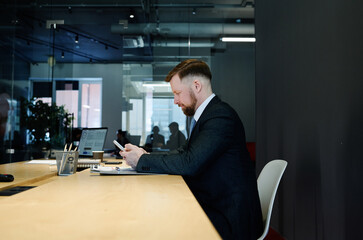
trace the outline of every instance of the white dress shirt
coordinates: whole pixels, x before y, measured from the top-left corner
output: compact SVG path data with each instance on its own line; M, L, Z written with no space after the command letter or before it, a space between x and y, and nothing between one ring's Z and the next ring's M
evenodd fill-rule
M197 109L193 117L195 119L196 123L200 117L205 109L206 107L215 95L216 94L212 93Z

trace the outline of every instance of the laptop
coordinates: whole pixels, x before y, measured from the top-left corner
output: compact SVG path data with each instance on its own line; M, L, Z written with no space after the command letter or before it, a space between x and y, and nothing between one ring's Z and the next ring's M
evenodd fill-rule
M82 129L82 132L78 147L79 155L80 158L92 158L93 154L92 152L95 151L102 151L104 147L105 142L108 129L107 127L102 127L104 128L86 128Z

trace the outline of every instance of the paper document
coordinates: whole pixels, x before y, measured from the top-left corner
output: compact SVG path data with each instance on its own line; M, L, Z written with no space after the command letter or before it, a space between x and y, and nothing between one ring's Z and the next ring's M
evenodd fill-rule
M28 164L41 164L52 165L56 165L56 160L32 160L25 163Z
M154 173L142 173L138 172L131 167L129 166L109 166L93 165L95 166L91 166L91 173L98 173L102 175L145 175L156 174Z
M99 164L101 161L101 159L91 159L87 158L85 159L78 159L78 164Z

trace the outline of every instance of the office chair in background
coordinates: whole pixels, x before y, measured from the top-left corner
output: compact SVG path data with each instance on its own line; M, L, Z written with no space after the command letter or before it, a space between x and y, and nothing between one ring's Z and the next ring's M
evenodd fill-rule
M257 181L260 200L263 218L264 228L263 234L261 236L258 240L263 240L266 236L269 230L270 220L273 207L274 200L280 181L288 163L284 160L272 160L264 166L259 176Z

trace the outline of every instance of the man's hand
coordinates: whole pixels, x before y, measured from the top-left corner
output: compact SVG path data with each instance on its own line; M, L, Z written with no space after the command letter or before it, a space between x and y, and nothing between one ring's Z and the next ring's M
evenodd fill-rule
M126 144L125 146L125 150L127 151L120 151L120 154L129 166L131 166L134 170L136 167L140 157L147 152L143 149L131 144Z

